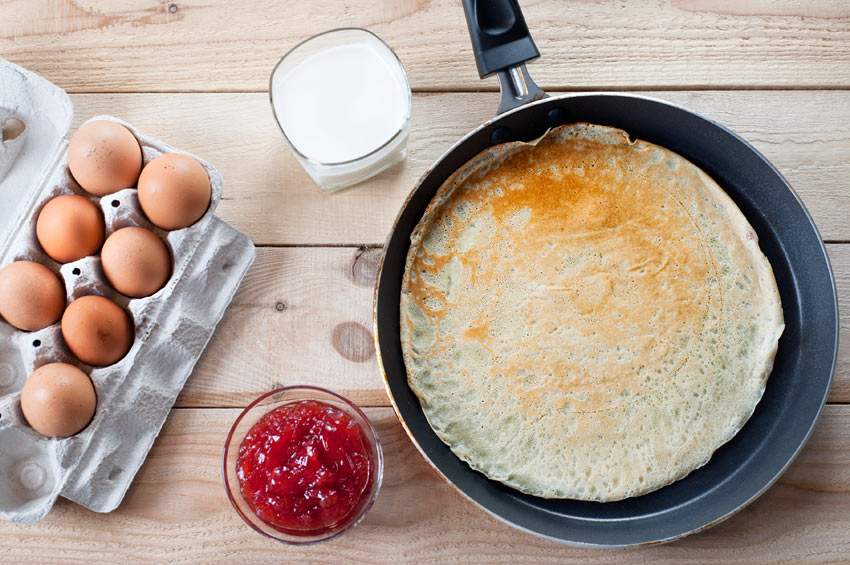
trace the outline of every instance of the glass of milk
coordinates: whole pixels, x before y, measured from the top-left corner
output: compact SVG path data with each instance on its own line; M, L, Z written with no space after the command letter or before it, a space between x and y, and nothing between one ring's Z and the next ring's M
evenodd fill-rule
M322 33L300 43L282 58L272 73L269 90L273 112L283 133L293 152L305 169L323 190L330 192L358 183L405 159L411 109L411 90L401 62L389 46L371 31L359 28L343 28Z

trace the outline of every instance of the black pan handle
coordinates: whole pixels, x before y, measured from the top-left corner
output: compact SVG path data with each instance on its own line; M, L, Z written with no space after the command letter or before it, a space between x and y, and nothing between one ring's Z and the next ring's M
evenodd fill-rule
M501 101L498 113L500 114L527 103L548 96L533 82L526 69L524 63L539 57L539 52L531 37L517 0L462 0L467 23L479 74L482 79L495 73L500 79Z

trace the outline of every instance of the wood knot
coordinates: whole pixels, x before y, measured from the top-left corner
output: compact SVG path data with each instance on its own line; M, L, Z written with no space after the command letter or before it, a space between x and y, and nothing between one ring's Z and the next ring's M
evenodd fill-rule
M288 307L286 303L282 301L276 301L274 307L277 312L282 312L286 311Z
M176 3L169 3L167 7L169 13L171 14L175 14L177 13L179 9Z
M367 287L374 286L376 279L382 251L380 248L372 248L360 247L354 255L348 275L351 280L357 285Z
M331 336L332 344L334 348L341 356L350 361L360 363L368 361L375 353L372 334L368 329L361 324L352 321L348 321L337 325L333 330Z

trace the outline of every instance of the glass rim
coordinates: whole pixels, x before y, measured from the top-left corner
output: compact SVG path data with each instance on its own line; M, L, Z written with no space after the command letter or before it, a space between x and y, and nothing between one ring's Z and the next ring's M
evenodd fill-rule
M244 522L254 530L265 537L278 542L290 545L312 545L333 539L348 531L358 524L366 515L376 500L382 484L383 474L383 454L380 440L371 422L362 410L350 400L331 390L312 385L292 385L275 389L260 396L243 409L229 430L225 441L222 460L222 473L225 490L231 505ZM374 491L365 506L359 511L359 515L344 527L328 536L317 539L306 539L302 541L279 537L263 530L249 517L242 510L234 499L234 495L228 476L227 460L234 434L238 426L249 412L260 405L263 401L272 396L279 394L294 391L318 392L332 396L354 411L365 423L374 441L376 452L374 478ZM293 536L282 531L282 535Z
M377 154L398 140L404 133L408 126L412 110L412 92L407 74L399 57L386 41L374 32L366 28L358 27L342 27L331 29L311 36L299 42L282 56L273 69L269 79L269 87L268 92L271 109L276 122L283 136L294 153L300 158L319 167L334 167L355 164ZM404 80L405 90L407 97L407 113L403 124L386 142L370 152L355 158L344 161L326 163L312 158L306 155L299 150L287 135L275 110L273 94L274 90L273 83L277 70L284 61L297 50L306 44L323 36L348 31L365 32L379 41L391 53L401 70L401 75Z

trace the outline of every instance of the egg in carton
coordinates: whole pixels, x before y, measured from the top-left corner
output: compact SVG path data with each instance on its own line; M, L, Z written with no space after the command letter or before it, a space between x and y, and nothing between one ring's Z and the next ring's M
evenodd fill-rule
M73 109L67 93L37 75L0 58L0 123L11 118L16 134L15 148L0 148L0 228L0 268L20 259L38 262L57 274L65 285L67 304L82 296L94 294L109 298L129 312L136 334L130 350L121 360L111 366L95 367L79 362L64 343L59 322L33 333L19 330L0 319L0 518L28 524L44 518L60 495L100 513L117 508L151 447L179 393L256 255L252 241L213 214L222 193L222 177L212 165L194 156L208 174L211 186L211 203L202 218L189 227L168 232L153 225L142 212L135 188L128 188L99 198L86 192L73 180L67 165L67 136ZM37 241L35 226L40 209L53 197L63 194L79 194L94 203L103 213L107 236L122 227L137 226L149 229L164 241L172 257L172 274L163 288L147 298L129 298L115 291L105 279L98 256L91 256L63 265L48 257ZM52 361L74 364L90 376L98 396L94 418L79 434L61 439L44 437L29 426L20 407L21 389L33 370ZM126 122L110 116L98 116L90 120L112 120L131 130L143 150L143 165L162 153L182 152L145 135Z

